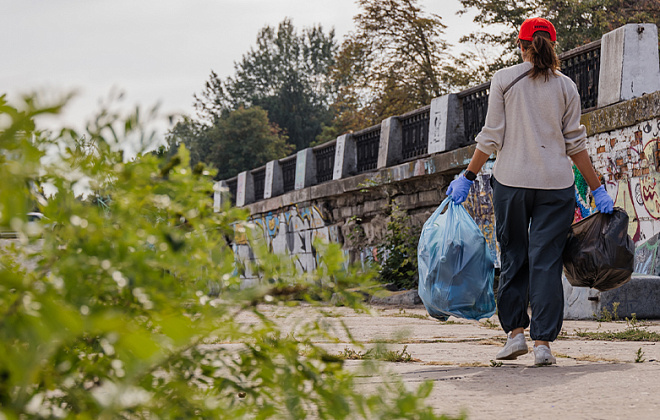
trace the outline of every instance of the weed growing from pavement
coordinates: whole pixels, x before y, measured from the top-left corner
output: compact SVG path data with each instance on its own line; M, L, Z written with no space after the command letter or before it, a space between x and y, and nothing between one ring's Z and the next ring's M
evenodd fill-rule
M580 355L573 357L569 357L576 361L600 362L621 363L622 361L618 359L608 358L601 357L592 355Z
M565 358L570 359L571 357L565 354L556 352L553 352L554 356L558 358Z
M656 342L660 341L660 334L645 329L640 327L640 323L637 319L635 314L633 313L631 319L626 318L627 328L622 331L589 332L581 331L576 331L576 335L579 337L595 340L612 341L647 341Z
M383 315L386 317L403 317L410 318L423 319L425 320L430 318L427 314L405 313L407 312L403 309L400 309L398 314L393 314Z
M645 361L644 357L644 353L640 347L637 351L636 353L636 357L634 361L636 363L641 363Z
M596 315L594 312L594 317L596 321L603 322L611 322L619 320L617 312L620 302L613 302L612 307L612 313L607 308L603 308L600 315Z
M483 326L490 329L495 329L499 330L500 328L500 326L489 319L486 320L486 321L479 323Z
M491 367L501 367L503 364L504 363L500 361L490 360Z
M390 362L411 362L415 361L412 356L407 350L407 346L404 346L400 352L386 349L372 348L364 352L354 350L348 347L339 353L338 357L347 360L378 360Z

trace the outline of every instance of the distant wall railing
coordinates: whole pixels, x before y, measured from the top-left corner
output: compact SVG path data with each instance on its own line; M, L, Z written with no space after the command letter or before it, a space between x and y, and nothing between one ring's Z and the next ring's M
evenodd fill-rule
M236 205L237 187L237 181L238 181L237 177L234 177L226 181L228 189L229 189L230 198L232 205Z
M488 109L488 102L490 87L490 81L458 93L458 98L462 100L462 106L463 110L465 138L469 141L474 141L477 135L483 127Z
M265 182L266 174L266 170L265 166L260 168L252 171L253 180L254 184L254 192L256 200L260 200L264 198Z
M265 167L249 171L240 186L241 201L260 200L266 195L270 197L337 179L352 176L398 164L426 155L444 152L473 143L485 124L491 83L487 82L457 93L434 98L430 104L402 115L389 117L381 123L350 134L345 134L331 141L282 159ZM614 31L631 31L625 36L611 33L599 40L560 54L561 71L575 82L581 99L582 112L585 112L660 89L660 68L654 68L652 57L657 57L657 27L653 24L629 24ZM225 181L230 190L232 202L236 202L237 177ZM601 74L601 56L608 60L608 66ZM612 70L617 66L629 72L624 75ZM638 68L644 68L643 75L638 75Z
M313 149L316 160L316 180L318 184L332 180L335 162L336 140L334 140L318 146Z
M581 99L581 104L583 112L587 112L597 106L599 81L600 63L601 39L585 45L562 54L559 57L561 61L561 71L575 82Z
M283 187L283 192L288 192L294 190L295 186L296 164L297 157L294 155L280 160L280 163L282 171Z
M419 156L427 154L428 150L429 118L430 120L430 105L429 105L400 116L399 119L402 129L402 156L403 160L407 160Z
M354 134L357 157L356 159L357 165L357 174L376 169L378 160L378 151L380 142L381 128L380 124L364 129Z

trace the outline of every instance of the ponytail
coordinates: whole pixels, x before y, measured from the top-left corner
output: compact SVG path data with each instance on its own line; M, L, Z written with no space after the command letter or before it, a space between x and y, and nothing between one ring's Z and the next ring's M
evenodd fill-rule
M555 50L555 42L551 41L549 32L543 31L536 31L533 36L533 41L519 40L526 56L533 65L533 68L530 77L535 79L542 75L547 82L549 76L548 71L549 69L554 76L560 67L560 62Z

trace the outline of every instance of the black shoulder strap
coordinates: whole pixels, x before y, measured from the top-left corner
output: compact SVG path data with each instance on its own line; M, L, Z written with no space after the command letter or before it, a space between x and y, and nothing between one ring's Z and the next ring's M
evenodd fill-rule
M530 69L519 76L510 83L503 91L503 95L505 95L515 84L528 75L531 71L531 69Z
M509 84L503 91L503 96L509 91L511 87L512 87L518 82L528 75L531 71L531 69L520 75ZM502 139L502 143L499 150L502 150L503 146L503 141Z

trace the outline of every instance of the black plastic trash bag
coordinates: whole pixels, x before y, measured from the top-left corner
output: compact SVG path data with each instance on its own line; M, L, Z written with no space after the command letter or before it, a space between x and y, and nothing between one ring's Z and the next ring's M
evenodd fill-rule
M449 315L476 320L492 316L495 312L495 304L493 288L494 274L494 264L486 241L480 229L462 205L455 203L448 197L443 202L425 223L421 233L418 248L418 262L419 278L418 293L430 315L436 319L446 320Z
M596 213L572 225L563 255L564 272L570 284L576 287L592 287L601 291L606 291L619 287L630 280L634 267L634 257L635 247L634 243L628 234L629 217L623 209L615 207L612 214Z

